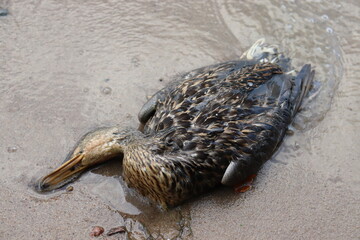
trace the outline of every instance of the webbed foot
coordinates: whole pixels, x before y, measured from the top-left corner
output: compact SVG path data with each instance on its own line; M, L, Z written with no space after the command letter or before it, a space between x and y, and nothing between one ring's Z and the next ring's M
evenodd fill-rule
M238 184L237 183L234 187L234 191L237 193L243 193L251 189L252 187L251 183L252 184L257 175L255 174L250 175L247 179L246 179L242 182Z

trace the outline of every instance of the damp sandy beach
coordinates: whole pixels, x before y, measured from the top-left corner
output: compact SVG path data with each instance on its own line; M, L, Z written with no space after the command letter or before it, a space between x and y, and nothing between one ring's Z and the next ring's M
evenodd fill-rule
M90 232L94 226L102 226L106 232L96 239L339 239L360 239L360 7L358 0L340 1L269 1L121 1L22 1L0 0L0 229L0 239L92 239ZM315 87L320 89L319 94L308 102L293 124L293 134L287 136L278 151L262 168L249 191L239 194L228 188L219 188L168 211L162 211L132 190L128 189L121 178L121 161L115 161L86 173L68 189L45 195L34 192L34 181L58 166L83 134L100 126L120 125L138 127L137 113L148 97L166 85L176 75L203 66L236 59L259 38L266 38L267 42L278 46L290 58L295 70L309 62L316 69ZM127 232L106 236L108 229L124 225Z

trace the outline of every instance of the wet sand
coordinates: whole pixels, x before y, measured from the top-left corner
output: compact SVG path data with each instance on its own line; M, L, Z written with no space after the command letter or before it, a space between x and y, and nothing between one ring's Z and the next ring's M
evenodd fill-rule
M92 226L101 225L106 231L113 227L125 225L129 233L113 235L110 239L241 239L360 239L360 149L358 145L360 141L360 85L358 81L360 60L360 4L355 0L340 4L318 1L269 1L256 4L252 1L218 1L205 4L188 1L175 2L103 1L74 2L40 1L0 1L0 8L7 9L8 13L0 17L0 147L0 239L89 239ZM235 194L229 189L221 188L197 198L169 212L162 212L125 186L119 175L120 163L115 162L86 174L73 184L74 190L70 192L62 191L47 196L34 193L32 185L35 179L49 172L61 163L81 135L97 127L116 124L137 127L137 113L147 97L167 84L173 75L206 65L238 58L253 42L262 37L279 46L292 58L294 67L298 69L305 63L311 63L316 68L316 80L321 89L320 94L296 117L294 135L288 136L277 153L260 171L251 190L243 194Z

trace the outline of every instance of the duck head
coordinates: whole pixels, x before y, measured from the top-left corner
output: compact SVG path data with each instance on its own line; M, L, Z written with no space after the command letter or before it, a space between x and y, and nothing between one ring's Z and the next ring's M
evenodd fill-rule
M121 130L116 127L110 127L108 128L101 128L91 132L82 137L72 152L69 153L63 164L52 172L40 179L36 185L36 190L40 192L48 192L59 188L71 182L87 169L107 161L115 157L123 156L125 146L134 139L134 135L138 134L136 130L129 129Z

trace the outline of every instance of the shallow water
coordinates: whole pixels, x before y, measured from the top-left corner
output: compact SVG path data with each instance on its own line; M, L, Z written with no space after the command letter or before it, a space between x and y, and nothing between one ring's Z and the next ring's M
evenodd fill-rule
M1 161L0 174L0 238L5 239L81 239L88 237L92 226L101 225L107 229L125 224L130 238L187 239L355 239L360 237L360 162L359 136L356 132L360 126L360 85L357 78L360 74L360 3L355 0L339 3L318 0L306 1L209 1L205 3L190 1L143 1L64 1L3 1L0 7L8 10L8 14L0 17L0 132L0 157ZM55 168L63 159L82 134L99 126L118 124L137 127L137 113L147 97L165 85L173 75L206 65L237 58L256 40L265 37L270 43L278 45L293 61L293 66L298 69L305 63L311 63L316 69L316 86L320 91L298 115L294 124L295 134L287 137L278 152L260 171L251 191L238 195L227 189L220 188L168 212L163 212L152 206L144 199L125 187L119 176L120 166L115 162L92 171L73 184L74 190L70 192L61 191L51 195L37 195L29 185L36 178Z

